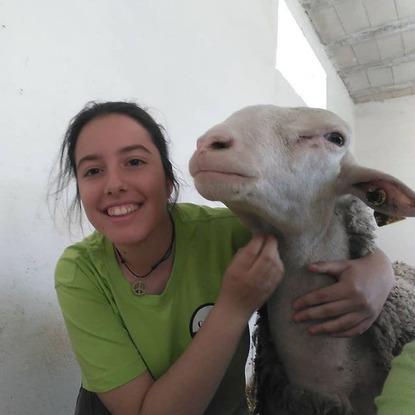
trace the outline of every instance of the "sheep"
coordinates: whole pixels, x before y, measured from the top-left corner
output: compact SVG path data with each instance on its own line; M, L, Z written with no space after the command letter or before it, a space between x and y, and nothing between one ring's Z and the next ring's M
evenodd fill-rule
M381 172L359 166L349 151L351 132L344 121L330 111L308 108L286 108L269 105L245 107L209 130L198 140L197 148L190 161L189 168L198 192L207 199L224 202L254 233L274 233L278 238L280 255L285 265L285 277L260 312L256 337L257 351L255 366L256 413L268 415L350 414L369 415L376 413L373 400L380 392L393 356L399 353L403 345L415 337L415 295L414 282L398 279L377 322L364 334L351 338L335 338L328 336L308 336L305 323L292 323L292 300L307 292L332 283L333 279L327 275L309 273L307 264L318 261L328 261L359 257L374 249L374 223L366 205L383 215L398 217L415 215L415 193L400 181Z

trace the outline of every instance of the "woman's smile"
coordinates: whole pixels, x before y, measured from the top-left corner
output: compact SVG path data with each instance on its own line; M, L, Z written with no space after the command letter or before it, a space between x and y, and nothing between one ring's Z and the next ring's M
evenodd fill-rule
M115 217L125 216L129 214L138 210L142 205L142 204L130 203L126 204L114 206L107 208L105 211L108 216Z

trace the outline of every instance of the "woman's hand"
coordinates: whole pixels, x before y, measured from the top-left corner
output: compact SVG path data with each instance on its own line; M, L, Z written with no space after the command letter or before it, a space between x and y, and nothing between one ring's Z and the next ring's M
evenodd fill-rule
M282 278L284 268L278 252L277 240L274 236L268 235L255 235L246 246L238 250L225 273L221 290L217 303L222 303L227 307L248 319L268 298L276 288L280 282Z
M339 337L349 337L361 334L370 327L379 315L390 291L394 284L395 278L391 263L382 251L378 249L369 255L358 259L333 262L322 262L309 265L309 270L313 272L326 273L337 279L336 283L327 287L313 291L297 299L293 305L295 312L293 318L296 322L314 319L330 319L324 322L310 326L308 330L310 334L328 334Z

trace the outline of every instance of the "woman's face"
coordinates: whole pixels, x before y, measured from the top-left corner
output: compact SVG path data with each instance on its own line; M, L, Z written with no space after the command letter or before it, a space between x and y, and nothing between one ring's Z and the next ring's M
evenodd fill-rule
M111 114L97 118L86 124L79 135L75 149L75 157L77 180L81 201L87 216L92 225L114 243L118 245L127 245L141 242L164 228L168 219L166 206L172 187L166 178L159 152L146 129L133 119L122 114Z

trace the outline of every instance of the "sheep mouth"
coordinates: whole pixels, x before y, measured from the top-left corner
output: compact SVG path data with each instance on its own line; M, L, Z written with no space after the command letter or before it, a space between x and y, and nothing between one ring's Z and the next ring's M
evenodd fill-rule
M211 176L212 178L217 177L227 177L231 178L248 179L252 179L255 177L244 174L244 173L233 171L217 170L213 169L202 169L194 173L194 178L200 177L201 175L206 176Z

